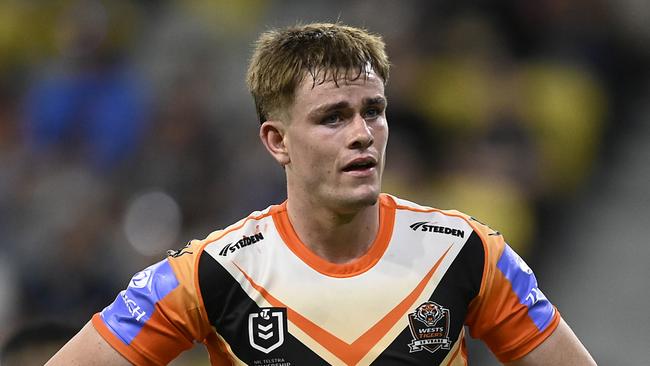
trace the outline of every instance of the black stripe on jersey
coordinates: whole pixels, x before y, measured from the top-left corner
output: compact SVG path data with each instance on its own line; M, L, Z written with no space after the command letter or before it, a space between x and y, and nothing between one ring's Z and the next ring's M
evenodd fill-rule
M483 273L485 253L481 238L473 231L466 244L452 263L429 299L445 308L449 309L450 315L450 327L448 335L451 341L456 343L461 332L470 302L477 296L480 289ZM439 365L449 352L441 348L432 353L425 349L410 353L408 344L414 339L408 325L391 344L372 364L384 366L425 365Z
M254 349L250 344L248 332L249 314L260 313L260 308L240 286L240 285L211 255L204 251L199 260L199 285L208 317L211 324L228 343L237 357L249 365L260 364L269 364L263 360L276 359L282 359L292 365L328 365L328 363L317 355L289 333L285 328L284 342L281 346L267 353Z

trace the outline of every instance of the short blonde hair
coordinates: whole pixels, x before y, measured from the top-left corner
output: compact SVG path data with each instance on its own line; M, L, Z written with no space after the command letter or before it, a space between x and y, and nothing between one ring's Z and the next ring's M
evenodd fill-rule
M367 76L368 69L372 68L383 80L384 84L388 81L390 65L385 50L385 45L381 37L370 33L366 30L340 24L324 23L312 23L314 24L298 25L283 29L276 29L265 32L259 37L247 71L247 85L254 99L258 116L261 123L283 111L293 102L296 89L308 73L313 79L316 86L318 76L320 84L329 78L336 83L342 79L352 80Z

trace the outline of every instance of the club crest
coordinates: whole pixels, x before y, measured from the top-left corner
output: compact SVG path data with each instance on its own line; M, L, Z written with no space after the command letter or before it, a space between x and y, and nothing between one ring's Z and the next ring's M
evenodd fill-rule
M281 346L283 344L286 327L286 308L268 307L270 308L260 308L259 312L249 314L248 325L248 329L250 345L255 349L267 354Z
M408 314L410 330L414 339L408 344L411 353L426 350L433 353L440 349L450 350L451 342L448 336L450 325L450 313L448 309L432 301L427 301L416 308L415 312Z

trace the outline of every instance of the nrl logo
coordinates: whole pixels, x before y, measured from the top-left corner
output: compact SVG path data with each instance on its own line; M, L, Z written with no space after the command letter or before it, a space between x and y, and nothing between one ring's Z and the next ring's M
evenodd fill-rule
M411 353L426 350L433 353L440 349L449 350L451 346L451 342L448 336L450 324L450 314L448 309L432 301L427 301L419 306L413 313L408 314L410 329L413 339L408 345Z
M284 343L284 335L286 327L286 308L268 307L270 308L260 308L259 313L253 313L249 314L248 325L248 329L250 345L255 349L267 354L276 349Z

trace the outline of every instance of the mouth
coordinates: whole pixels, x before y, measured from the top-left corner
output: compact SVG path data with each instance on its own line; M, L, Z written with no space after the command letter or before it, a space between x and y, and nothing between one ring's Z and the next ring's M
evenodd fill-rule
M377 160L371 157L365 157L363 158L358 158L353 160L344 166L342 170L344 172L366 172L372 169L377 166Z

